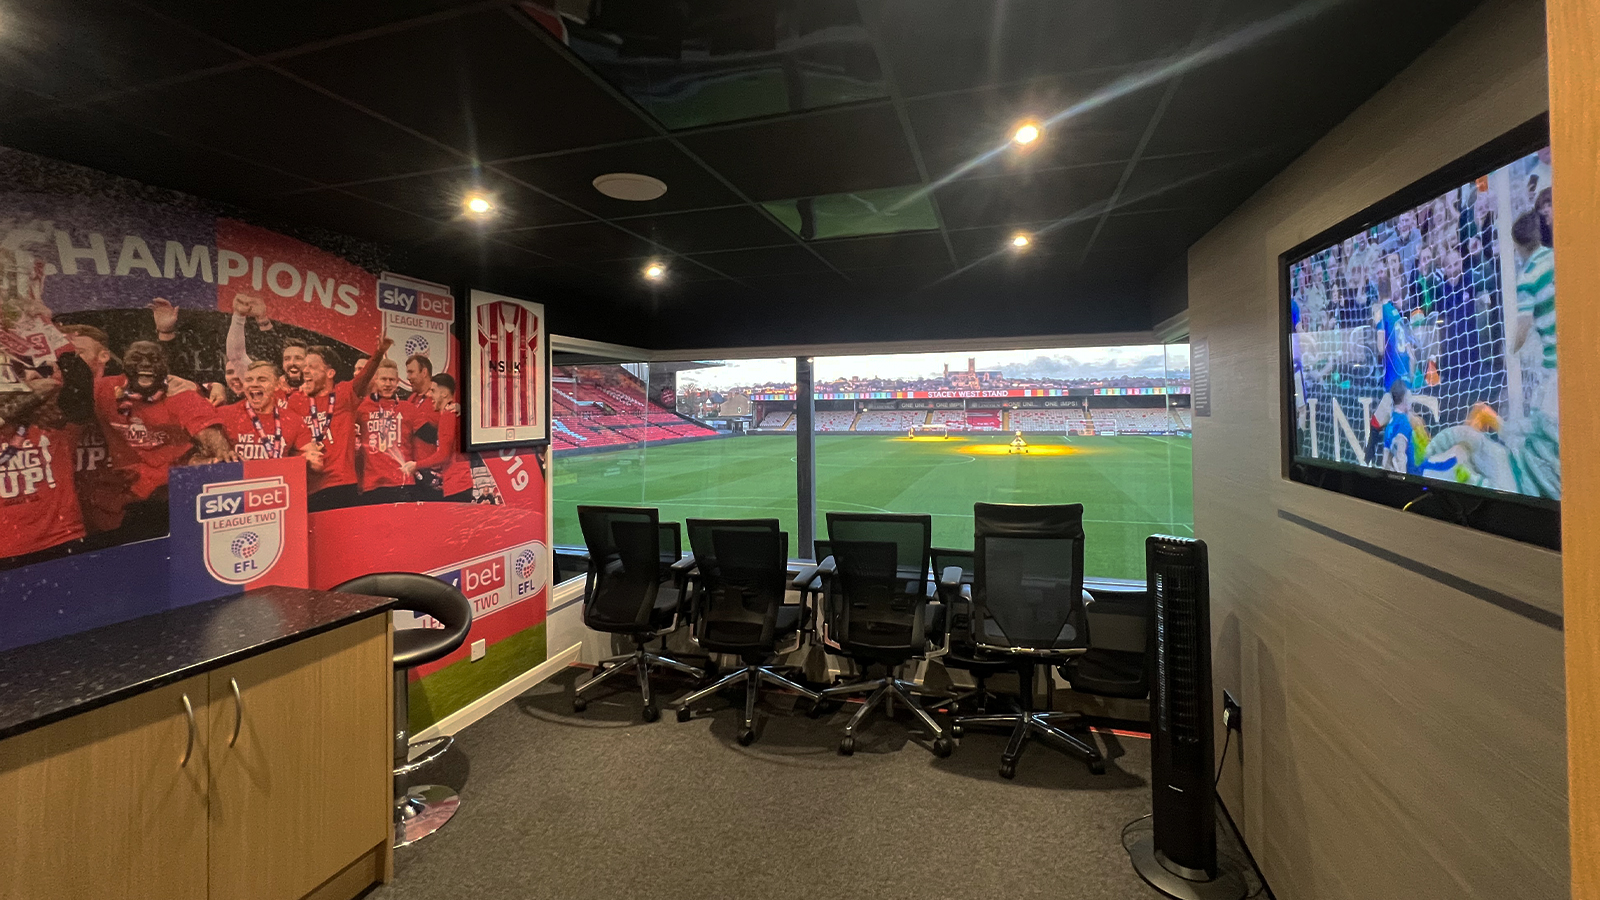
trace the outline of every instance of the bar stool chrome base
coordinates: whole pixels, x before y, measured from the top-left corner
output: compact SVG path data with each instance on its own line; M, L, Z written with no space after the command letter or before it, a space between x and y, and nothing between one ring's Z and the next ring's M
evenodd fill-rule
M401 799L398 807L394 847L398 848L407 846L435 832L450 820L460 806L460 798L452 788L444 785L422 785L411 787Z

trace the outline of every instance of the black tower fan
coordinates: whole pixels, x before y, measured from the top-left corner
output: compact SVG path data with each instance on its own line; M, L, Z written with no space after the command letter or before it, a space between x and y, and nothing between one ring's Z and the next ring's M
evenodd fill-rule
M1153 620L1156 666L1151 695L1153 830L1128 849L1136 870L1150 885L1170 897L1200 900L1237 900L1244 896L1245 884L1237 873L1218 870L1216 850L1208 572L1206 544L1200 540L1158 535L1147 538L1147 587L1156 607Z

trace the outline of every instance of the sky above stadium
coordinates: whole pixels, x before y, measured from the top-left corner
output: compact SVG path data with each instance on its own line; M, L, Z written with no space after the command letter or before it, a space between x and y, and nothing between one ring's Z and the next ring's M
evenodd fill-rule
M974 359L978 371L1000 370L1008 379L1104 378L1126 376L1188 375L1190 350L1186 344L1107 347L992 351L952 351L927 353L818 357L814 360L816 381L826 383L842 378L920 379L941 377L947 364L952 372L966 370L969 358ZM794 364L792 357L766 359L726 360L718 367L680 372L679 389L694 387L717 390L768 384L793 384Z

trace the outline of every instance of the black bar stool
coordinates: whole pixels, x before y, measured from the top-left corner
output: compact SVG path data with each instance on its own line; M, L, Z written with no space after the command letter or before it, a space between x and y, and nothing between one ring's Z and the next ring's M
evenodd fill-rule
M411 744L409 732L409 668L440 659L463 645L473 619L471 604L459 590L431 576L415 573L393 572L372 574L347 581L332 589L337 592L397 598L396 609L429 616L443 624L444 628L412 628L396 630L394 637L395 701L395 847L404 847L438 830L452 817L459 805L459 796L446 785L419 785L403 791L401 779L442 755L454 741L450 735ZM413 758L413 747L424 748Z

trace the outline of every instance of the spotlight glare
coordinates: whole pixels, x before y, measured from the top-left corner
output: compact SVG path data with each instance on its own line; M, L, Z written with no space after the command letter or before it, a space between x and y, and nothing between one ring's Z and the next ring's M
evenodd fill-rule
M491 201L486 197L480 194L471 194L463 201L463 208L468 214L481 217L487 215L493 211L494 207Z
M1012 139L1017 145L1025 146L1035 142L1041 135L1040 126L1031 121L1022 123L1015 131Z
M1012 246L1019 249L1028 247L1031 243L1031 238L1026 234L1022 233L1018 233L1011 238L1010 242Z
M665 266L659 263L649 263L642 272L647 279L654 280L659 280L665 275L666 271Z

